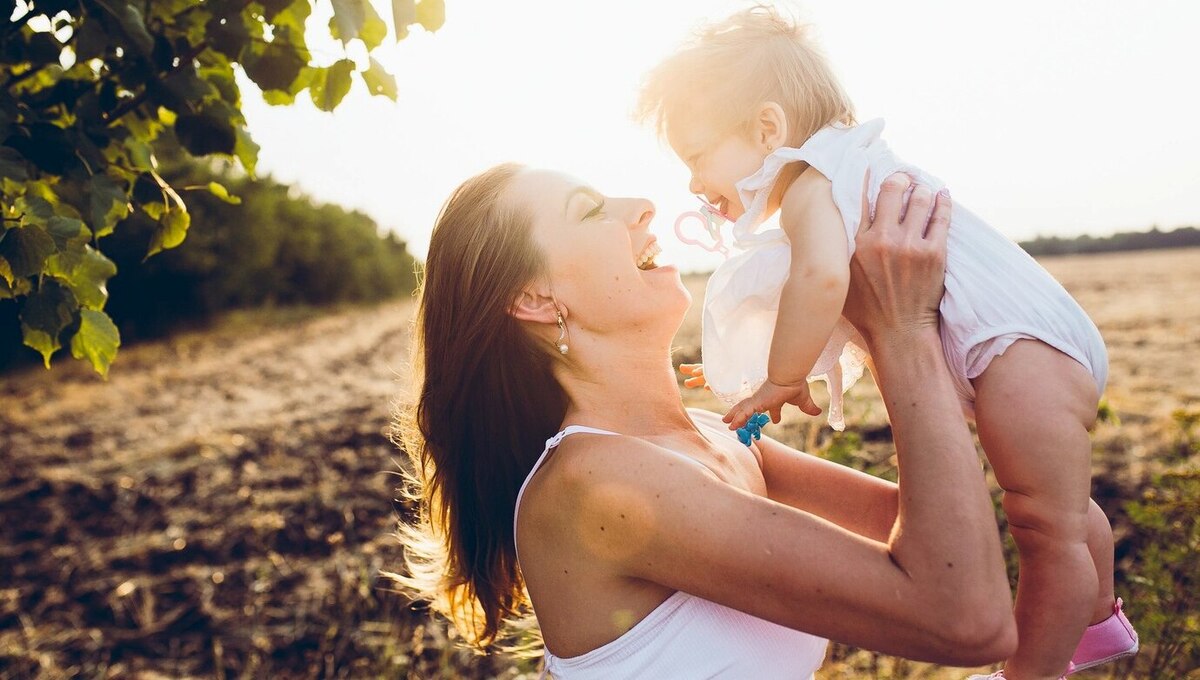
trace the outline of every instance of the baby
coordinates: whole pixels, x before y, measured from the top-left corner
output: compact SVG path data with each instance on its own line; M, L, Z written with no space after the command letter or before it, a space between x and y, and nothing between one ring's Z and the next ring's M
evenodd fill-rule
M871 212L880 191L912 191L908 209L930 211L943 182L896 157L881 138L882 120L856 125L852 105L826 62L800 28L770 8L755 7L709 27L648 74L639 104L639 117L652 122L691 172L691 190L733 221L733 252L708 281L703 318L703 368L682 368L733 407L725 418L732 428L757 433L768 412L776 423L783 405L790 402L813 416L821 412L809 396L808 381L821 378L829 385L831 426L842 429L842 394L862 375L867 346L842 316L856 234L866 197ZM1136 653L1138 640L1113 593L1113 538L1107 518L1090 497L1090 437L1107 374L1107 353L1097 328L1064 288L1013 242L957 203L952 212L940 330L944 351L966 414L975 421L979 438L1004 492L1004 507L1021 558L1015 610L1020 640L1016 653L995 676L1015 680L1053 678ZM780 228L763 228L763 222L777 213ZM919 186L888 177L902 171Z

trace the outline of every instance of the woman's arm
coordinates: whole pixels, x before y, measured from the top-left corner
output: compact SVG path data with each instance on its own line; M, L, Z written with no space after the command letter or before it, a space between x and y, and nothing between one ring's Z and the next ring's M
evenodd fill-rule
M881 201L873 225L860 232L850 295L856 323L874 352L895 434L900 470L898 518L886 542L864 537L820 516L731 487L701 467L664 456L648 443L622 438L623 445L642 450L614 453L609 438L583 438L560 463L561 492L574 501L569 510L580 537L596 558L617 573L666 585L795 628L878 651L945 663L975 665L1002 659L1013 651L1016 640L1009 593L994 518L975 451L942 356L936 327L949 213L948 200L938 205L928 237L923 236L927 210L912 210L902 225L892 187ZM911 200L914 206L929 206L930 192L918 188Z
M897 518L898 506L898 488L896 484L842 465L799 451L764 435L749 448L755 455L763 476L768 498L820 517L857 534L882 543L887 541ZM722 426L719 414L700 408L689 408L688 413L697 425L708 428L714 436L731 436Z
M888 481L797 450L765 436L756 443L762 459L762 470L769 498L828 520L852 532L882 543L888 542L897 519L899 506L898 486Z

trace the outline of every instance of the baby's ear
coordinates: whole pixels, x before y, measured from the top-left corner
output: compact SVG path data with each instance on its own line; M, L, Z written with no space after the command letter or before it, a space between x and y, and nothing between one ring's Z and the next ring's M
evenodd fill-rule
M776 149L786 145L788 138L788 123L786 115L781 106L777 102L769 101L763 104L757 116L758 141L768 149Z
M520 293L509 308L509 313L519 320L540 323L557 323L557 314L560 308L555 303L553 298L540 292L531 286Z

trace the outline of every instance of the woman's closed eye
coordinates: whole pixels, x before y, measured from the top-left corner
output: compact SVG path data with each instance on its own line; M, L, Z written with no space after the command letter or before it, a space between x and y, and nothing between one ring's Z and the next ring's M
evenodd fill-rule
M599 201L597 205L591 210L585 214L584 219L588 219L602 215L605 205L605 201Z

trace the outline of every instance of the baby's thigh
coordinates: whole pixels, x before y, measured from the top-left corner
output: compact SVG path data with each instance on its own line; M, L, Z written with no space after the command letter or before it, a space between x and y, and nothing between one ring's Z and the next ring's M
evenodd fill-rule
M1087 368L1069 356L1037 340L1018 340L992 361L984 372L972 381L976 394L974 407L978 435L1001 487L1006 491L1005 507L1011 517L1015 508L1023 521L1038 523L1063 520L1071 526L1060 527L1070 534L1085 532L1091 477L1091 444L1089 430L1095 422L1098 397L1096 383Z

